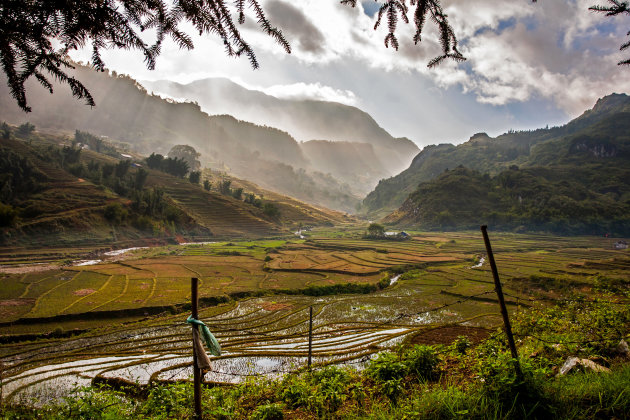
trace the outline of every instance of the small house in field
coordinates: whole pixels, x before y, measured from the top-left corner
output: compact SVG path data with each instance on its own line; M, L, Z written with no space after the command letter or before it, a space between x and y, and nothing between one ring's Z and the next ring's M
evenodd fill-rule
M613 248L616 249L627 249L628 247L628 245L626 241L624 240L620 240L613 244Z
M403 231L399 232L391 231L385 231L384 234L386 239L395 240L403 240L410 239L410 235Z

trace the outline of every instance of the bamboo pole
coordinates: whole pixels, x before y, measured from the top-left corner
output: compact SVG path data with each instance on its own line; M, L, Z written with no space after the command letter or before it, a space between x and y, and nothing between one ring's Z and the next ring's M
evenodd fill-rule
M195 343L193 341L193 369L194 391L194 419L198 420L202 420L201 390L201 371L198 365L198 355L197 355ZM198 319L198 278L191 278L191 290L192 312L192 318ZM192 328L195 330L198 336L199 331L197 325L193 324ZM194 334L193 339L194 341Z
M310 306L309 313L309 332L308 341L309 339L308 348L308 367L309 371L311 369L312 361L312 339L313 317L313 308L314 307Z
M513 336L507 309L504 298L496 264L487 231L487 225L482 225L480 228L482 232L487 253L494 280L495 287L504 323L504 326L507 338L512 357L515 360L517 372L520 376L521 372L518 357L518 355Z

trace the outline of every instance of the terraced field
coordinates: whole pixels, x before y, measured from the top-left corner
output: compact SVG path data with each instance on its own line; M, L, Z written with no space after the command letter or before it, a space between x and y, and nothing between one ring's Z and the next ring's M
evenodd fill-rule
M200 315L221 342L224 354L213 358L213 370L205 375L208 381L224 383L236 382L253 375L277 375L302 367L306 363L309 306L314 308L314 364L347 363L360 367L372 354L402 341L448 343L461 334L478 340L488 335L501 323L488 265L476 263L484 253L483 241L477 233L414 235L413 240L401 242L338 238L333 231L314 233L311 240L289 243L282 241L222 243L142 251L123 261L16 276L4 276L0 305L2 319L39 318L55 312L68 315L182 303L189 298L190 276L200 277L202 298L246 292L287 292L226 302L202 308ZM0 356L5 368L4 395L12 402L63 396L75 384L114 380L142 384L152 381L187 380L191 375L190 327L185 324L186 312L153 316L123 325L107 320L96 329L97 320L43 324L2 326L3 335L24 333L59 325L64 329L85 326L90 330L79 336L2 345ZM625 250L615 252L605 238L564 238L526 235L492 234L492 241L510 312L558 298L567 289L587 293L595 284L629 282L630 254ZM374 293L316 296L286 294L292 290L353 282L376 283L388 269L391 285Z

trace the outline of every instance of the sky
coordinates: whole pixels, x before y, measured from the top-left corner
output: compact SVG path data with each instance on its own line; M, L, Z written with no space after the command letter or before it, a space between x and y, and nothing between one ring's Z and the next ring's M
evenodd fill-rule
M630 57L630 52L619 52L619 46L628 40L630 18L626 16L610 18L587 9L599 0L543 0L533 3L529 0L441 0L459 41L460 50L467 59L464 63L447 62L431 70L425 65L440 52L435 25L428 21L421 43L413 44L413 24L399 23L397 34L401 46L398 51L385 47L386 22L374 31L375 14L381 2L364 0L352 8L335 0L260 0L272 23L281 29L291 43L292 53L288 54L270 38L257 29L255 18L250 8L241 32L254 48L261 67L254 71L245 57L232 58L225 55L221 41L208 35L199 37L192 31L195 50L182 50L170 41L164 45L155 70L147 70L139 51L106 50L103 57L108 68L141 80L171 80L184 83L208 77L226 77L246 87L284 98L307 98L336 101L355 106L367 112L393 136L410 138L420 146L447 142L458 144L480 131L495 136L511 129L523 130L564 124L594 105L597 99L611 93L630 93L630 66L616 66L617 62ZM75 52L72 58L89 62L90 50Z

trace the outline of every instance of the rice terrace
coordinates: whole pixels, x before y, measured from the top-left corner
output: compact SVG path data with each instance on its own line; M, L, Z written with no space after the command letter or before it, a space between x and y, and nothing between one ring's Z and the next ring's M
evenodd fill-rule
M467 336L476 342L494 333L501 322L488 264L478 263L485 252L478 232L440 234L413 232L409 241L366 240L357 229L316 229L305 239L279 239L175 245L137 249L123 253L101 252L102 260L16 274L18 268L8 255L2 258L1 323L4 401L41 404L68 394L75 386L99 383L143 385L189 379L192 375L190 328L184 323L190 297L190 277L200 278L201 317L220 341L224 354L213 359L213 369L204 377L208 383L234 383L264 374L272 378L302 368L307 360L309 307L314 307L313 360L316 366L335 364L364 365L372 356L401 342L450 345L458 336ZM552 301L567 289L593 290L600 276L627 282L630 259L626 251L613 251L607 238L579 237L568 238L500 233L494 235L495 251L511 315L526 310L543 297ZM539 280L553 281L553 288Z

